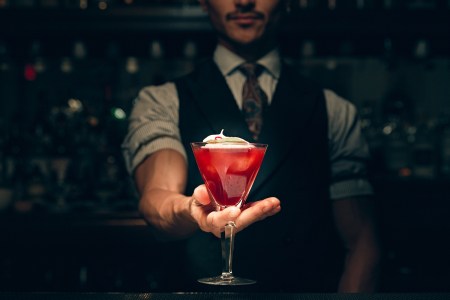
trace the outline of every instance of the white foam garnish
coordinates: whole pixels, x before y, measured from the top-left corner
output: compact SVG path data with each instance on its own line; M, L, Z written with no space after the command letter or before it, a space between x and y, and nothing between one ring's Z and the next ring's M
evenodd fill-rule
M223 134L223 128L220 133L221 134L214 135L210 135L203 140L203 142L205 142L209 144L225 144L225 143L242 144L241 145L234 145L237 146L242 146L243 143L244 144L249 146L249 142L241 138L237 137L228 137Z
M243 143L206 143L206 145L202 147L204 147L204 148L223 149L247 149L255 147L254 145Z

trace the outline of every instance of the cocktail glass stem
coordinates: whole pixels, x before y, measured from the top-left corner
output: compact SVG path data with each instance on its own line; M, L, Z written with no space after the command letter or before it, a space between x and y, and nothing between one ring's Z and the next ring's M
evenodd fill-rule
M234 222L230 221L225 225L224 230L221 234L222 259L222 274L221 276L223 280L232 280L233 278L232 270L233 256L234 245L235 231L236 226Z

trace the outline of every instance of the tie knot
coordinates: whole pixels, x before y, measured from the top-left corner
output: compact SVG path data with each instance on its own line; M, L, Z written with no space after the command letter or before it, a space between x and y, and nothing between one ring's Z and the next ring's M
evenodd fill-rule
M243 64L238 67L238 68L245 76L250 77L258 77L262 72L264 68L263 66L255 63L243 63Z

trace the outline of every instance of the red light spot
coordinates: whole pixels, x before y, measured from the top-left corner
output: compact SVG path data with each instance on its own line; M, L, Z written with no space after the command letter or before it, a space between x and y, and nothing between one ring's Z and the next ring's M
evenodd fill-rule
M25 67L24 72L24 76L27 81L34 81L36 79L37 75L36 71L33 65L29 64L28 63Z
M399 176L404 177L408 177L412 175L412 172L410 168L404 167L405 168L401 168L399 171Z

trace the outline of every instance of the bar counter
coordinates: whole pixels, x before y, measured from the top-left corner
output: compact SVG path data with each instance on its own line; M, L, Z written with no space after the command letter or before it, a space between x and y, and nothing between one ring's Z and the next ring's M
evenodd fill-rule
M429 293L423 294L396 294L385 294L383 293L377 294L285 294L271 293L267 294L259 293L0 293L0 299L17 300L39 300L43 299L48 300L79 300L83 299L96 300L209 300L215 299L238 300L332 300L423 300L439 300L450 299L450 294Z

